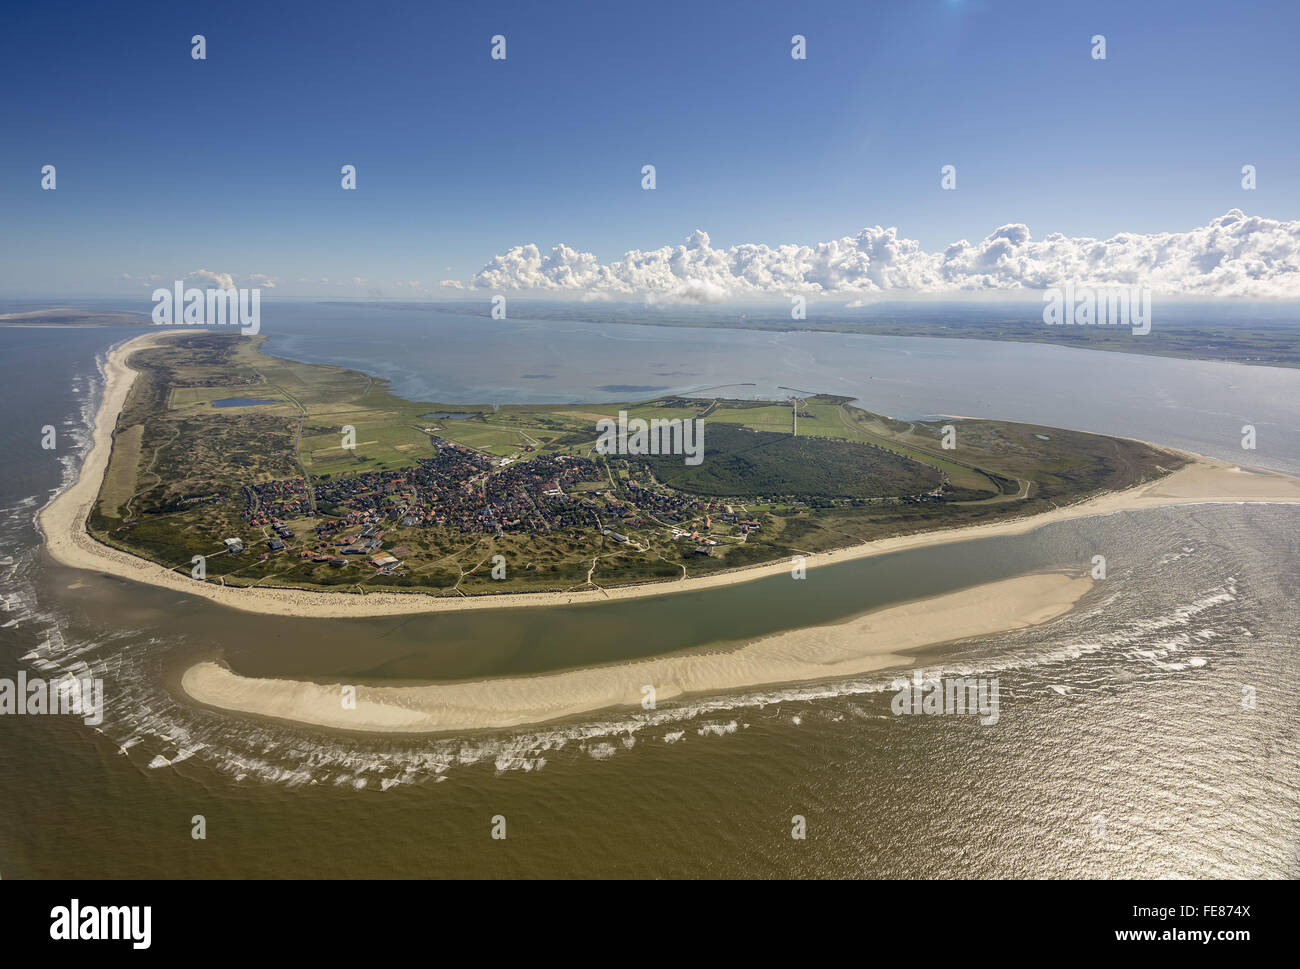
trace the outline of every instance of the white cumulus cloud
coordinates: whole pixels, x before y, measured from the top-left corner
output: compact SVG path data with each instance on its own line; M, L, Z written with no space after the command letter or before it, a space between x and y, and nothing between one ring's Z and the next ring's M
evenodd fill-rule
M716 302L727 299L787 297L793 294L840 296L855 301L888 294L949 294L1047 288L1072 283L1079 286L1142 285L1164 294L1206 297L1300 298L1300 222L1251 217L1235 208L1208 224L1185 232L1121 233L1105 240L1052 233L1036 241L1025 224L1003 225L978 242L956 241L939 251L927 252L918 241L901 237L896 228L870 227L850 236L812 245L741 244L724 249L712 248L708 234L697 229L681 245L629 251L619 260L602 264L594 255L559 244L544 254L535 244L517 246L491 259L468 283L472 289L528 291L594 298L642 297L649 302ZM460 288L452 281L443 281L443 287Z
M195 281L200 280L215 283L217 287L224 290L237 288L234 282L232 274L228 273L215 272L203 269L198 269L186 275L186 281Z

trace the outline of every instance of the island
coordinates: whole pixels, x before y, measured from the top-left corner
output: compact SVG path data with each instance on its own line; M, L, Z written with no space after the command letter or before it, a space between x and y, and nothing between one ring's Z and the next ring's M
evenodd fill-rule
M811 393L770 400L668 397L608 404L513 406L407 401L361 371L285 360L263 352L264 338L192 330L137 350L129 361L139 376L117 420L111 459L87 524L97 541L192 578L230 588L329 590L342 594L405 592L451 597L605 590L627 585L709 576L909 534L1001 521L1067 506L1097 494L1124 491L1186 466L1187 457L1140 442L993 420L898 421L854 407L847 398ZM602 421L613 421L700 422L703 450L692 463L680 454L601 453L597 445Z

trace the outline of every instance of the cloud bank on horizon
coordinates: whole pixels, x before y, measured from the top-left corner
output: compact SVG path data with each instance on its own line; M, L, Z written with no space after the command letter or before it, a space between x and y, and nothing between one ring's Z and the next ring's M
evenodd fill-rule
M1167 295L1214 298L1300 299L1300 222L1249 216L1235 208L1206 225L1184 232L1122 233L1104 240L1053 233L1036 242L1025 224L1004 224L975 245L962 239L937 252L926 252L918 241L900 237L897 228L867 227L855 235L812 245L743 244L715 250L706 232L696 229L682 245L630 252L610 264L561 244L543 254L535 244L517 246L490 260L469 282L443 281L444 288L543 293L589 299L643 297L648 302L711 302L749 298L788 298L795 294L843 297L855 301L880 297L1047 289L1071 283L1077 286L1143 286Z

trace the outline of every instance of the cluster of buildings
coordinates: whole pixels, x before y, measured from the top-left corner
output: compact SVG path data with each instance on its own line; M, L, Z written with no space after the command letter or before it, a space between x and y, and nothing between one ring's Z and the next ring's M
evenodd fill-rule
M622 489L594 488L588 483L604 481L603 466L588 458L563 454L538 456L528 460L498 462L471 448L435 437L436 454L407 468L364 472L336 477L293 478L242 487L244 521L275 533L265 537L269 554L286 550L296 537L284 520L316 514L315 546L299 550L300 559L342 567L352 562L368 564L382 574L400 575L405 548L384 550L385 527L443 527L471 533L536 535L593 529L621 544L629 544L627 530L668 523L675 539L690 539L694 553L710 555L719 542L706 536L716 520L730 524L745 534L762 527L757 520L741 517L732 507L628 480ZM225 539L232 554L244 550L240 539ZM693 520L696 526L671 527Z
M743 535L762 528L761 522L752 518L743 518L728 505L725 509L716 515L719 521L733 525L739 528ZM706 528L711 524L710 517L706 515ZM710 512L714 506L710 506Z
M580 502L566 493L580 482L601 479L600 466L588 459L562 455L543 456L495 468L487 457L455 443L438 439L438 454L406 469L368 472L335 479L313 479L318 504L328 507L339 518L318 528L323 538L357 523L393 520L406 527L441 526L471 532L540 534L591 523Z
M626 490L630 498L636 502L637 507L648 512L652 512L659 518L670 521L682 521L696 516L704 506L701 502L681 493L658 491L643 487L634 480L629 480L626 485Z
M442 507L459 505L474 491L474 484L492 471L492 461L478 452L450 441L435 438L436 452L434 457L420 460L415 467L367 472L329 479L313 478L318 505L325 505L338 519L337 530L358 522L381 521L390 517L409 527L445 523L446 515Z
M307 483L303 477L265 482L241 487L243 502L241 517L251 525L259 526L270 524L279 519L290 519L311 514L311 502Z
M396 549L390 552L381 551L386 532L376 523L366 524L357 535L342 535L322 541L313 548L302 550L300 558L337 567L348 565L350 555L354 561L366 562L382 574L389 575L402 575L400 555L408 554L409 550L405 548ZM317 531L319 538L324 528L318 525Z
M570 496L567 492L580 483L601 480L601 468L593 460L565 455L552 455L515 463L488 476L483 483L482 504L467 522L462 518L460 524L463 531L485 531L538 534L559 530L579 528L591 522L591 510L584 506L584 500Z
M714 526L713 522L715 515L719 521L737 527L744 536L762 528L761 522L755 519L745 519L735 512L730 505L719 506L715 504L709 504L704 507L705 512L702 525L689 531L675 528L671 530L670 535L675 540L688 539L692 544L691 550L696 554L711 556L714 547L718 545L718 541L702 533L711 532Z
M288 542L293 540L295 536L291 529L277 518L256 524L269 526L276 536L267 539L265 543L270 552L282 551L288 547ZM223 538L223 543L230 554L241 554L245 548L243 540L237 537Z

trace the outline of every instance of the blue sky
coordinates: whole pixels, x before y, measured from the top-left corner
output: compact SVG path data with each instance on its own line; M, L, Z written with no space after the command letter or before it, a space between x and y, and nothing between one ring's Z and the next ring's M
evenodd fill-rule
M1235 208L1275 219L1300 219L1297 37L1300 4L1278 2L1231 9L1218 2L999 2L995 0L900 0L896 2L558 3L29 4L7 8L0 55L0 294L97 295L140 291L139 276L196 270L276 276L281 295L340 295L354 276L392 296L395 280L466 279L511 245L563 243L610 261L629 249L679 244L695 228L707 230L713 245L816 243L880 224L937 251L955 239L979 240L1004 223L1025 222L1035 237L1188 230ZM339 168L357 165L358 191L341 191ZM957 166L958 191L938 189L943 164ZM57 165L58 190L40 191L40 168ZM657 166L657 191L640 190L641 165ZM507 61L489 59L490 37L507 36ZM1244 193L1239 169L1255 164L1260 187ZM790 37L807 36L807 61L790 59ZM190 59L190 36L206 35L207 60ZM1089 57L1090 37L1107 37L1107 61Z

